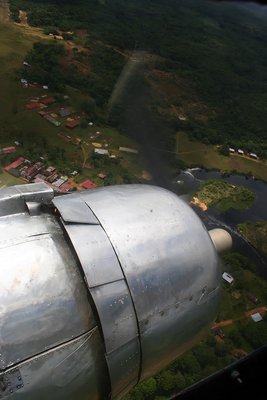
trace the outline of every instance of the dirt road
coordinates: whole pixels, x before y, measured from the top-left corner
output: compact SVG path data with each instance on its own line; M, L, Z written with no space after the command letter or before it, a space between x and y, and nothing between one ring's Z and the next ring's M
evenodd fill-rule
M0 0L0 22L8 22L10 18L9 5L8 0Z

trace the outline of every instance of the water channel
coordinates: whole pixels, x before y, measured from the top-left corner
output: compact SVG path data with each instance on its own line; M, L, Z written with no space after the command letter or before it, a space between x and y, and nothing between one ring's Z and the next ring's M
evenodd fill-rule
M196 191L204 182L210 179L224 180L229 183L246 187L256 194L256 199L250 208L242 210L231 209L221 213L216 207L211 207L205 212L198 207L194 206L194 209L204 223L208 230L218 227L224 228L229 231L233 238L233 251L238 252L249 258L254 263L258 273L262 277L267 279L267 259L262 255L248 242L237 232L237 225L246 221L254 221L267 220L267 184L261 181L239 175L232 175L226 178L222 176L220 172L214 171L206 171L198 168L194 168L181 172L175 180L175 191L183 197L185 201L189 202Z

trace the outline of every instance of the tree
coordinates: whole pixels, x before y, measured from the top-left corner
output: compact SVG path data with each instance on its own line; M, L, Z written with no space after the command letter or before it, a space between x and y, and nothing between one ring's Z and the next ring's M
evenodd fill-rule
M178 371L176 374L176 389L179 390L183 390L186 385L186 381L184 375L182 373Z
M134 388L129 397L132 400L144 400L145 398L153 396L155 394L157 387L157 383L155 379L156 378L151 377L138 385Z
M220 147L219 152L220 154L224 156L229 156L230 154L229 148L228 145L224 144Z
M205 344L202 344L198 346L193 350L193 353L198 361L201 367L203 368L207 366L207 365L211 365L216 364L217 359L212 348L211 348Z
M158 379L158 383L160 388L165 391L169 391L175 387L176 385L176 375L172 372L168 370L164 370L159 376Z
M172 368L173 366L176 372L177 370L183 373L198 374L200 373L201 368L199 363L194 354L193 354L192 351L188 352L173 363Z
M86 129L88 125L87 121L85 120L87 119L82 119L81 123L80 124L80 125L82 129Z

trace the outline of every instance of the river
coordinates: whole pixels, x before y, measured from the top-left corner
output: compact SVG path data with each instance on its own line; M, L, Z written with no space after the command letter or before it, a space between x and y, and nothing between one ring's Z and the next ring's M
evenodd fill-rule
M213 171L207 172L198 168L183 170L176 180L176 192L181 195L186 201L190 201L194 193L203 182L210 179L216 179L223 180L235 185L241 185L253 191L256 195L256 199L250 208L243 210L237 210L231 209L225 212L220 212L214 207L209 208L206 213L194 205L194 209L205 225L208 230L218 227L224 228L229 231L233 238L233 250L242 254L249 258L255 264L258 274L267 280L267 259L263 256L248 242L237 232L237 225L248 220L252 221L267 220L267 184L261 181L251 179L247 179L243 176L235 175L225 178L223 178L219 172Z

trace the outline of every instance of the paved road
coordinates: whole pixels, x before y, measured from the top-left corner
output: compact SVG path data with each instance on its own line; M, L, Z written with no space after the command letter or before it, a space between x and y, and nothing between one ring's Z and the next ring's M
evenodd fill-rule
M0 0L0 22L5 22L9 21L9 5L8 0Z

